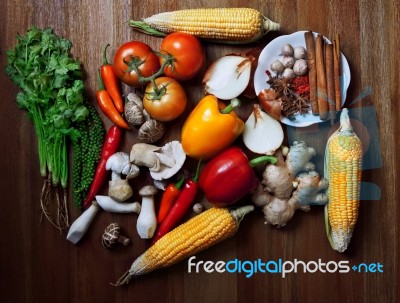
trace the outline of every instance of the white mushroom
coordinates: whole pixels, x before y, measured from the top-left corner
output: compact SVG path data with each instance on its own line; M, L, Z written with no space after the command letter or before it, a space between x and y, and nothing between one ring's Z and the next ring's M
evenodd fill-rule
M166 180L153 180L153 183L155 187L159 190L165 191L167 186L168 186L168 181Z
M128 154L123 152L118 152L109 157L106 163L106 169L112 171L111 177L111 181L109 181L109 186L108 195L114 199L118 201L125 201L130 198L133 194L132 189L127 180L136 177L140 172L139 168L135 165L130 163ZM126 175L126 179L122 179L122 175Z
M139 194L142 198L142 202L141 211L137 220L137 224L136 228L139 235L142 239L148 239L152 238L156 229L157 225L157 220L154 205L154 196L157 192L157 189L151 185L147 185L142 188L139 192Z
M174 175L181 169L186 159L186 155L184 151L180 142L178 141L171 141L163 146L160 151L156 152L155 153L160 160L160 167L158 171L150 171L151 177L155 180L163 180L171 178Z
M66 239L74 244L77 244L86 233L90 225L100 208L96 202L92 202L92 205L77 218L70 227Z
M158 171L160 168L160 160L155 153L156 151L161 150L161 147L144 143L135 143L132 147L130 154L130 162L138 166L143 166L148 167L150 171Z
M121 203L117 201L108 196L98 195L95 197L97 202L104 211L118 213L135 213L139 214L141 210L141 206L140 206L139 202L127 203Z
M196 203L192 206L194 207L192 208L194 213L196 214L200 214L201 213L204 211L204 205L201 203Z

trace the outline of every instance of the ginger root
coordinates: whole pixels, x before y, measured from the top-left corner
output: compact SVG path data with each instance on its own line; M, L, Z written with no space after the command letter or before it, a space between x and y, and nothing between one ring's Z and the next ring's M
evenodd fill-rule
M263 179L252 194L252 200L255 205L261 207L265 218L265 223L281 227L285 225L293 216L296 210L299 209L306 211L310 211L310 205L325 205L328 201L327 195L323 191L327 189L328 183L326 179L320 177L318 173L314 170L316 166L309 160L317 154L312 147L308 147L303 141L295 141L288 151L284 148L279 149L275 155L278 160L275 165L267 164L262 175Z

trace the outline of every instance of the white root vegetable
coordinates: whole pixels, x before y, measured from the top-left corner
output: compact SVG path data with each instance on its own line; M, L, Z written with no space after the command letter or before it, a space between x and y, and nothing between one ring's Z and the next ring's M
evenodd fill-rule
M205 92L213 95L222 100L230 100L237 97L245 90L249 83L251 75L251 67L254 57L245 57L234 55L229 55L222 57L213 62L207 70L203 79L203 83Z
M74 244L77 244L82 238L86 233L90 225L100 208L96 202L93 202L92 205L77 218L70 227L66 239Z
M157 225L157 220L154 205L154 196L157 192L157 189L151 185L146 185L139 191L139 195L142 196L142 202L141 211L137 220L137 231L139 235L142 239L148 239L152 238L156 229Z
M246 121L244 130L242 135L243 141L247 148L254 152L259 154L263 154L272 155L281 145L284 139L284 135L282 127L280 123L276 120L263 111L261 109L259 105L255 104L253 108L253 112Z
M141 208L140 203L136 202L130 203L121 203L115 200L108 196L98 195L95 197L97 202L104 211L116 213L135 213L139 214L141 210Z

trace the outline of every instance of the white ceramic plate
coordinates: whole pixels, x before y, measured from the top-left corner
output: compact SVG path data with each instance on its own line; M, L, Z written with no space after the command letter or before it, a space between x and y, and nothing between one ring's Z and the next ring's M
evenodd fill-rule
M269 88L269 84L267 83L268 77L265 71L270 69L271 63L278 59L283 59L280 55L282 46L285 44L291 44L293 47L300 46L306 47L304 35L305 31L299 31L292 34L281 36L273 40L264 48L260 54L254 77L254 86L257 96L261 90ZM280 121L287 125L298 127L305 127L315 123L324 122L319 117L312 114L310 109L309 113L301 115L299 114L295 116L295 120L291 120L284 117ZM342 98L342 105L346 98L347 90L349 86L351 77L348 62L342 52L341 55L341 69L340 82ZM330 41L324 36L325 41L330 44ZM318 33L313 32L315 38Z

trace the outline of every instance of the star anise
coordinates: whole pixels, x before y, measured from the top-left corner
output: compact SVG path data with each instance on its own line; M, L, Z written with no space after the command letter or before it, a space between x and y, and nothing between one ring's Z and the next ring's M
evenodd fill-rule
M279 78L276 76L269 75L269 79L267 82L270 86L270 87L276 91L278 95L288 96L294 93L293 87L292 86L291 79L285 78Z

